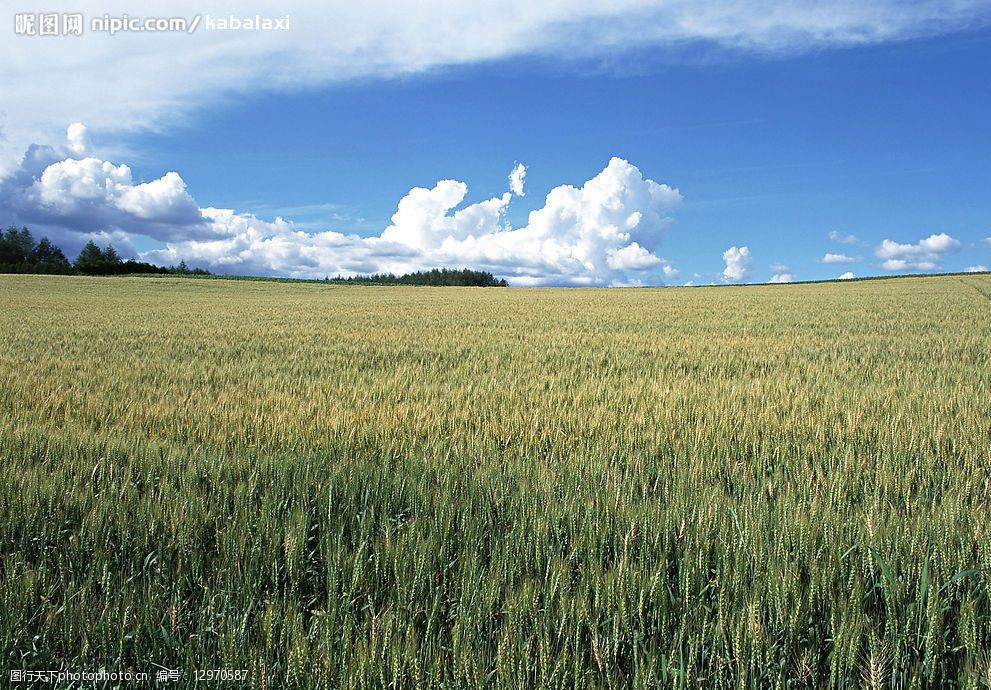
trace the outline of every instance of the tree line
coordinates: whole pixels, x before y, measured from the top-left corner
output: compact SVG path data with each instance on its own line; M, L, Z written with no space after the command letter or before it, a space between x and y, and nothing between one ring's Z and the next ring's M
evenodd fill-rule
M147 274L210 275L209 271L199 268L189 269L183 260L178 266L163 267L131 259L123 260L112 245L101 248L94 241L87 242L74 262L70 262L61 249L44 236L37 243L27 227L17 228L11 226L0 234L0 273L27 273L101 275Z
M354 284L383 285L455 286L490 287L508 287L506 279L497 279L491 272L465 269L433 269L426 271L419 271L398 276L391 273L384 273L368 275L362 275L345 278L340 276L325 279L330 282Z

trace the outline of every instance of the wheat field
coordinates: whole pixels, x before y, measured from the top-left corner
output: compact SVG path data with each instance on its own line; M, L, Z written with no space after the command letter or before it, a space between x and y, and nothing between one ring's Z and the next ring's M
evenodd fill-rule
M196 687L316 688L988 688L991 677L991 275L975 275L746 287L582 290L369 287L195 279L0 276L0 642L4 679L9 669L185 669L177 688L194 686L194 669L245 669L248 681L201 683Z

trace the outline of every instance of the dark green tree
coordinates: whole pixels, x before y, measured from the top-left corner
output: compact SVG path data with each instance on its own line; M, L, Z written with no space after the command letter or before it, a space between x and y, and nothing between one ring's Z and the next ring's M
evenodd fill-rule
M120 264L122 261L115 248L111 245L108 245L103 251L103 258L106 264L111 266Z
M43 237L33 249L31 257L31 263L47 267L59 268L66 269L70 268L70 264L66 257L60 248L52 243L47 237Z
M96 274L102 271L105 265L104 252L91 239L83 248L73 264L77 271L87 274Z
M91 239L76 258L75 267L77 271L91 275L106 275L120 272L125 269L124 263L112 244L108 244L106 249L100 249Z
M34 244L33 236L25 226L19 229L11 226L0 237L0 264L13 265L30 263Z

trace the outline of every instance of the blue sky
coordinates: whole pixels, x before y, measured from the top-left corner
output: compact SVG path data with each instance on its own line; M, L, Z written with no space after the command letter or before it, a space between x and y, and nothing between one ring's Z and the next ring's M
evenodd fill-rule
M272 79L207 96L175 87L173 118L140 93L127 97L149 111L148 120L116 127L105 113L88 114L63 97L64 118L85 123L84 144L62 150L54 132L30 132L34 141L54 147L42 164L8 166L6 189L0 182L0 210L74 247L92 236L154 261L186 259L222 272L306 275L420 268L431 264L476 265L508 276L512 284L667 284L814 279L982 268L991 264L991 95L987 75L991 52L986 4L976 3L964 20L873 40L799 40L740 46L721 40L665 40L587 51L574 38L481 60L446 58L424 68L272 86ZM397 205L416 186L452 201L460 192L434 187L441 179L462 182L467 190L452 208L411 199L406 220L394 222ZM76 179L91 180L97 168L125 192L81 204ZM525 163L525 196L507 195L507 174L518 163ZM549 191L570 184L579 191L549 204ZM746 250L736 273L724 253L733 247ZM47 166L87 159L102 162L99 166L64 165L46 176ZM582 184L594 179L611 192L582 193ZM139 189L173 171L182 179ZM329 232L314 248L298 237ZM450 223L453 212L468 208L471 219ZM476 220L473 204L494 200ZM527 214L543 208L545 217L536 225ZM206 209L231 209L222 219ZM372 238L362 244L338 237ZM424 232L415 243L403 235ZM630 226L630 213L644 218Z

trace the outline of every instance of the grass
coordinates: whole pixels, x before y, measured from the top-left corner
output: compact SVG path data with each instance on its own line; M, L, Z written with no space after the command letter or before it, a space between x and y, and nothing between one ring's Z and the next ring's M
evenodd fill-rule
M251 687L356 688L978 688L991 686L991 276L979 275L731 289L560 290L364 287L215 280L0 276L0 649L6 669L185 669L189 688L193 669L247 668Z

